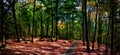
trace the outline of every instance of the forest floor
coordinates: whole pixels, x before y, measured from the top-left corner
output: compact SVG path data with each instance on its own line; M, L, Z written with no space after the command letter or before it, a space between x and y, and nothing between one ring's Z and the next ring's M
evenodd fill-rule
M92 51L89 53L86 52L86 45L84 46L82 41L80 40L59 40L54 42L48 41L35 41L34 43L22 41L18 43L19 42L15 42L11 40L7 40L6 45L6 47L1 49L0 50L0 55L105 55L110 55L110 50L108 50L107 54L105 52L105 48L106 50L105 45L101 45L101 46L98 51L97 43L95 43L95 49L94 47L95 51ZM91 46L92 46L90 43L90 49L92 49Z

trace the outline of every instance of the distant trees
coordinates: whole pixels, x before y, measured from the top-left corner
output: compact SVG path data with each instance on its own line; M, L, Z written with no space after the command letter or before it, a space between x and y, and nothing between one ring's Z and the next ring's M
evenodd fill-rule
M49 38L53 41L57 41L59 35L59 38L64 39L69 39L67 40L74 39L80 39L82 35L83 36L84 46L86 41L87 52L90 52L90 42L92 39L92 50L94 50L95 44L94 44L97 40L98 42L98 48L101 45L103 40L107 42L106 43L107 47L110 43L111 47L111 54L113 54L114 41L117 39L116 43L117 41L119 44L119 38L117 35L116 31L119 31L116 26L118 26L115 24L116 19L116 15L115 13L117 4L115 2L117 1L111 1L113 0L107 1L109 0L103 1L97 0L93 1L89 0L82 0L80 4L77 4L81 7L76 7L75 2L74 0L33 0L29 0L29 2L26 0L23 2L24 1L22 0L18 0L19 1L18 3L17 0L14 0L9 0L7 5L3 2L5 0L1 0L0 3L0 18L1 16L0 23L0 29L2 41L2 47L6 46L5 45L6 34L10 31L11 33L7 35L12 36L14 35L16 38L14 39L18 42L20 42L20 38L24 38L28 37L31 38L32 42L34 37L40 36L40 39ZM89 13L90 13L92 12L96 13L94 19L93 15L94 17L93 13L90 17ZM108 12L107 17L104 16L107 15L103 13ZM110 15L109 19L108 21L108 17ZM6 5L7 6L7 10L6 7ZM106 38L106 39L104 38L105 36ZM107 7L106 9L104 8ZM11 14L6 14L9 13ZM110 5L109 3L110 1ZM82 6L81 4L82 2ZM101 2L101 6L100 4ZM82 8L82 12L81 10ZM107 26L107 30L106 28ZM92 28L92 32L91 30ZM103 3L105 4L102 4ZM92 25L94 26L91 26ZM109 35L110 34L112 35ZM90 38L91 37L93 38ZM110 39L112 40L109 40Z

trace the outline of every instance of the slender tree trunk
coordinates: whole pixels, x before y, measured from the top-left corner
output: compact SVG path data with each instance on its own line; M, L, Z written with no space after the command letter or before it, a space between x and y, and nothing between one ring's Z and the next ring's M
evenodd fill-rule
M93 38L92 45L92 50L94 50L94 44L96 35L97 25L97 21L98 13L98 9L99 0L98 1L96 0L95 0L97 4L96 5L96 14L95 25L95 29Z
M42 15L41 16L41 39L43 39L43 25L42 27L43 22Z
M85 27L84 23L84 18L82 22L83 22L82 24L82 28L83 40L83 44L85 47L85 28L83 27Z
M18 26L16 17L15 10L15 0L14 0L11 6L12 6L13 18L14 18L15 26L16 34L17 40L15 41L20 42L20 38L18 34L19 30L18 32Z
M98 19L98 50L100 46L101 45L102 35L102 21L100 16Z
M49 38L48 35L49 23L49 19L47 19L47 23L46 30L46 34L47 38Z
M68 32L69 28L69 22L67 18L67 20L66 23L67 21L66 28L67 29L66 32L67 30L66 35L68 41L69 39L69 30ZM66 15L66 19L68 16L69 15Z
M6 44L5 43L5 32L4 27L5 29L4 20L4 11L3 13L4 9L4 5L3 0L1 2L1 16L2 20L1 24L2 34L2 43L1 48L5 48Z
M20 29L19 30L20 30L20 36L22 37L22 26L21 26L21 13L19 13L19 27ZM19 9L20 10L20 9ZM20 12L20 11L19 12Z
M114 0L110 0L110 10L111 8L110 13L111 25L111 55L114 55L114 48L113 50L114 46L114 40L115 36L114 29L115 31L114 27L115 29L114 24L115 12L115 7L116 9L115 4L115 0L113 1Z
M33 11L33 19L32 23L33 21L32 30L32 42L33 44L33 40L35 33L35 20L34 22L35 14L35 9L36 3L35 5L36 1L37 0L34 0Z
M84 15L81 17L83 18L82 21L82 27L83 39L83 44L85 47L85 22ZM82 13L84 13L84 10L83 12L84 8L82 8ZM83 4L82 7L84 6Z
M30 30L31 26L30 28L30 23L28 23L28 37L32 36L30 35L31 33L30 34L31 31Z
M54 20L53 11L53 6L52 8L53 2L53 0L51 0L51 9L52 21L52 30L51 34L52 34L51 38L52 42L54 40L52 39L54 36L54 22L53 24Z
M107 31L106 42L105 41L106 48L105 52L107 55L108 45L108 39L110 35L109 36L110 32L110 19L111 21L110 17L108 21Z
M74 25L73 27L74 23L74 16L73 18L74 15L72 13L72 19L70 20L72 20L71 24L72 22L71 26L72 25L71 29L70 38L76 37L74 35Z
M89 44L88 31L87 18L86 7L87 3L86 5L87 1L85 0L83 0L83 19L86 19L84 20L85 22L85 33L86 43L87 47L86 45L87 49L87 52L90 52Z
M58 26L57 28L58 20L58 14L57 16L58 10L58 6L59 0L56 0L56 37L55 35L56 40L54 41L57 41L58 37Z

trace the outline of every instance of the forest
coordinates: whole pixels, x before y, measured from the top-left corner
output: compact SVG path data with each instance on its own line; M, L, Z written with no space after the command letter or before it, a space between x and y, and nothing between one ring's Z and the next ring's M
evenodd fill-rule
M0 55L120 55L120 34L119 36L120 30L120 0L0 0Z

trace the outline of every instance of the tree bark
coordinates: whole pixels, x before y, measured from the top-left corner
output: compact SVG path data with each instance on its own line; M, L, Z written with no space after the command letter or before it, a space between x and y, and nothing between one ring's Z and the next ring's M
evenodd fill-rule
M110 0L110 13L111 25L111 47L110 45L111 49L111 55L114 55L114 44L115 32L114 34L115 30L114 27L115 29L114 24L115 12L115 7L116 9L115 4L115 0L113 1L114 0Z
M48 34L49 26L49 19L48 17L46 24L46 34L47 38L49 38Z
M96 0L94 1L97 3L96 6L96 14L95 25L95 29L93 38L92 45L92 50L94 50L94 45L96 34L97 27L97 23L98 11L99 0L98 1Z
M42 40L43 38L43 28L42 23L43 25L42 13L41 15L41 36L40 34L41 38Z
M55 41L59 40L58 39L58 26L57 28L58 20L58 14L57 16L58 10L58 6L59 0L56 0L56 37L55 35L56 40Z
M35 33L35 20L34 22L35 14L35 9L36 3L35 5L36 1L37 0L34 0L33 11L33 19L32 24L33 22L32 29L32 42L33 44L33 40Z
M85 20L83 14L82 17L83 18L82 21L82 28L83 40L83 44L85 47ZM83 12L84 8L82 8L82 13L84 13L84 10ZM82 7L84 6L83 4Z
M12 5L11 4L12 8L13 16L15 24L16 35L17 39L16 42L20 42L20 38L18 34L19 30L18 32L18 26L16 17L15 10L15 0L11 3Z
M102 21L100 16L99 15L98 22L98 50L100 46L101 45L102 35Z
M89 44L88 31L88 24L87 26L88 22L87 24L87 18L86 7L87 3L86 5L87 1L85 0L83 0L83 19L86 19L84 20L85 22L85 33L86 43L87 47L86 45L87 49L87 52L90 52Z
M51 34L52 34L51 38L52 42L54 40L52 39L54 35L54 23L53 25L54 20L53 13L53 9L52 4L53 6L52 2L53 4L53 0L51 0L51 9L52 21L52 30Z
M0 48L5 48L6 44L5 43L5 32L4 28L5 30L4 23L4 14L6 14L2 11L4 11L4 5L3 0L2 0L0 4L1 4L1 16L2 20L1 24L2 34L2 44Z

